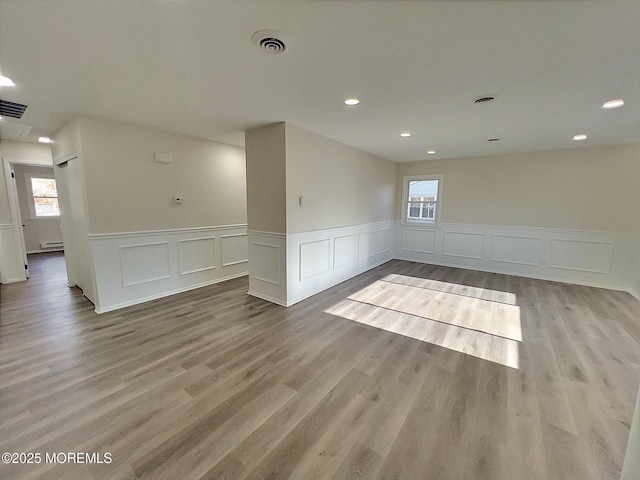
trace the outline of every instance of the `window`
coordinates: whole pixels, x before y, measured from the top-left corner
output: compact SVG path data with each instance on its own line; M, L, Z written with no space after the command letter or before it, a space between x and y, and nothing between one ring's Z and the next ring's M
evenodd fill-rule
M404 182L404 199L405 203L404 220L408 223L420 223L430 225L438 225L441 202L440 204L443 176L441 175L417 176L405 177Z
M39 174L30 174L25 174L27 190L30 197L29 207L30 213L32 219L59 217L60 213L57 190L55 179L51 176Z

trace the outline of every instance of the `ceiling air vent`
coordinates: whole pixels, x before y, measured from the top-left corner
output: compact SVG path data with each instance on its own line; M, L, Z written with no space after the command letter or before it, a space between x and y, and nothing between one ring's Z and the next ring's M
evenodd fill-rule
M253 44L257 46L261 50L273 54L279 54L284 52L288 49L287 43L279 32L268 30L262 30L254 33L251 38Z
M483 96L485 97L481 97L475 100L474 103L478 104L492 102L494 99L494 97L490 96Z
M12 102L3 100L0 99L0 116L5 116L20 119L24 113L27 107L27 105Z

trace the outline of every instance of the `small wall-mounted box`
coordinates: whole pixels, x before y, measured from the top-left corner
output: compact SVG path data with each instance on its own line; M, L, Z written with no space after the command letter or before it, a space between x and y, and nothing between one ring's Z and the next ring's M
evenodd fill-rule
M179 196L177 196L173 198L173 202L176 204L183 204L184 202L184 198Z
M172 154L163 152L155 152L154 155L154 160L159 163L164 163L168 164L172 163Z

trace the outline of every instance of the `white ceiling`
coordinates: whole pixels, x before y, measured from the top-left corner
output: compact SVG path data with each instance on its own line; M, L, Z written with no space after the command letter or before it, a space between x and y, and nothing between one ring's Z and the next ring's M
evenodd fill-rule
M1 98L30 105L22 119L14 122L33 127L23 139L35 141L39 135L52 134L77 113L89 114L149 125L230 144L243 145L245 129L283 120L397 162L426 159L426 150L437 150L433 159L640 142L640 1L609 0L595 1L423 1L93 0L0 0L0 65L2 74L13 79L17 86L2 88ZM290 48L282 55L265 54L251 44L251 34L260 29L276 29L290 39ZM602 110L603 101L622 97L627 104L618 110ZM491 104L475 105L472 100L486 94L497 98ZM351 95L362 99L358 107L346 107L342 101ZM586 132L588 140L576 143L571 136ZM403 130L413 133L407 140L398 136ZM501 138L500 142L486 142L491 137Z

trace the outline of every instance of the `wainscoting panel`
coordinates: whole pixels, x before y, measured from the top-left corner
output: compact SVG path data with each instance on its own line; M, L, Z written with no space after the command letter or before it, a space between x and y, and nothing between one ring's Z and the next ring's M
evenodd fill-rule
M221 246L222 266L225 267L248 262L248 241L246 232L241 234L223 235L221 237Z
M231 225L158 231L132 232L88 235L95 268L97 294L95 304L97 313L105 312L185 291L247 274L247 262L223 267L219 241L225 235L244 240L246 245L246 225Z
M640 289L640 274L636 271L640 249L640 234L590 231L462 224L441 224L437 227L424 227L396 222L394 258L425 263L544 279L634 292Z
M357 253L358 249L357 238L356 234L334 237L334 257L333 265L336 269L356 262L358 257Z
M0 224L0 282L5 284L17 282L26 280L24 265L22 260L21 249L19 241L19 237L12 224Z
M170 267L169 242L160 242L125 246L120 246L120 257L122 277L122 283L124 287L170 278Z
M375 243L376 239L376 231L370 231L358 233L358 243L359 259L365 259L374 256L376 252L376 247Z
M409 228L402 229L401 250L405 251L431 254L435 253L436 231L432 230Z
M542 239L534 237L527 237L508 235L493 235L491 246L491 255L490 259L493 261L518 264L527 265L539 265L541 253Z
M444 243L443 254L446 256L451 256L475 259L482 259L484 240L484 235L482 234L461 232L453 232L445 231L444 238Z
M331 258L330 254L331 242L329 238L300 244L300 268L299 279L302 281L308 278L325 272L331 269Z
M390 228L385 230L381 230L376 232L376 254L381 254L391 250L392 248L392 242L393 236Z
M287 258L286 262L287 276L287 296L285 305L289 306L391 259L393 254L392 243L393 222L381 222L307 232L288 234L286 238Z
M613 247L613 243L601 243L601 242L552 239L549 266L553 268L608 274L610 270Z
M248 230L249 256L249 294L283 306L287 305L287 284L286 274L287 270L286 247L286 235L282 233L265 232Z
M280 246L254 242L253 245L253 258L251 268L252 274L252 278L276 285L281 285L280 279L281 251Z
M215 253L215 249L216 237L206 237L202 238L183 240L178 241L180 274L182 275L189 274L216 268Z

